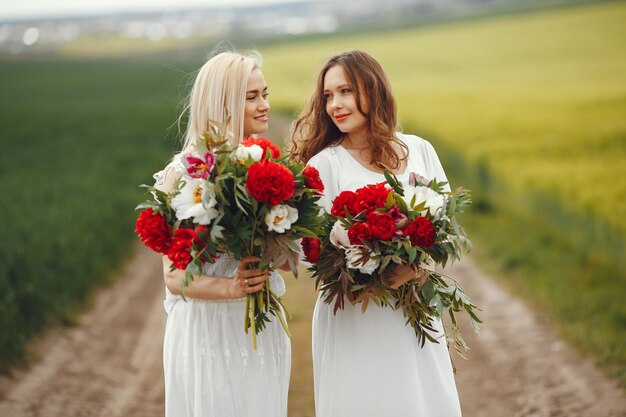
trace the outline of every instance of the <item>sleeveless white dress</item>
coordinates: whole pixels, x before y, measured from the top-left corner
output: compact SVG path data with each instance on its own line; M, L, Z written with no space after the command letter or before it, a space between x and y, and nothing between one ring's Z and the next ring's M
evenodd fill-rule
M346 303L344 309L334 314L331 306L318 297L313 316L313 356L316 417L453 417L462 416L448 350L440 321L434 322L440 344L428 342L421 348L411 326L407 326L401 310L395 311L388 307L381 308L370 302L365 313L361 314L361 306ZM339 145L324 149L307 163L318 169L325 188L321 203L329 213L334 198L342 191L349 190L353 191L363 186L385 181L384 176L366 168ZM430 180L435 177L440 181L448 181L435 151L430 143L419 137L397 133L398 137L408 146L409 153L407 170L397 177L406 187L410 172L415 172Z
M171 417L287 417L287 400L291 362L291 349L290 340L276 317L271 316L272 320L257 337L257 350L253 350L251 335L244 333L245 298L230 300L198 300L187 297L187 301L172 293L166 288L164 306L168 315L165 330L163 359L165 382L165 416ZM203 275L233 277L240 261L224 254L213 263L204 265ZM279 295L285 294L284 281L278 272L272 272L269 280L273 291ZM171 166L180 169L176 159L165 170L155 174L157 189Z

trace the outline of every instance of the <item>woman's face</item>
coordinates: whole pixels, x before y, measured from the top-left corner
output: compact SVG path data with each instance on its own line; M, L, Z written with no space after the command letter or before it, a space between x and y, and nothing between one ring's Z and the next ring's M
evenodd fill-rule
M353 87L346 78L344 69L339 64L330 68L325 75L324 80L324 97L326 101L326 112L341 132L351 134L362 134L366 133L369 125L367 117L358 110L356 98Z
M258 134L266 132L268 128L268 112L270 108L268 98L268 88L262 72L257 68L252 71L248 80L246 91L246 99L244 113L243 135L244 139L253 134Z

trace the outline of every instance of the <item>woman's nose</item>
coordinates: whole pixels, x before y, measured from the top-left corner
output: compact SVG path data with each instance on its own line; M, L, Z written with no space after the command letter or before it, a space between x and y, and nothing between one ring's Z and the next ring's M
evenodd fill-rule
M337 96L333 96L331 104L331 108L333 109L337 109L342 107L342 103L341 98Z
M270 107L269 100L267 97L265 97L261 99L258 109L260 111L265 111L269 110Z

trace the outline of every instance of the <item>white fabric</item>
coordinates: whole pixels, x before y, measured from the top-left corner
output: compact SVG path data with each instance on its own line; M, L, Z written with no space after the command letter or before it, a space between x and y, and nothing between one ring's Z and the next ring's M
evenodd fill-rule
M165 408L167 417L287 417L287 399L291 361L290 341L277 318L273 317L266 327L257 337L257 350L252 349L251 334L244 334L243 325L244 321L245 299L209 301L186 298L186 302L166 289L165 307L168 314L164 342ZM217 259L216 264L206 265L203 274L211 276L232 276L239 262L233 258ZM278 272L271 275L272 289L284 294L284 284Z
M153 177L155 181L155 188L162 190L166 182L166 179L172 169L178 173L182 173L184 170L184 163L183 165L181 154L175 155L170 163L164 167L164 169L153 174Z
M245 299L208 301L188 298L185 302L181 296L174 295L166 288L164 307L168 314L164 339L165 417L287 417L287 400L291 361L291 348L290 341L278 319L273 316L262 332L257 337L257 350L253 350L251 335L244 332ZM203 275L233 277L240 261L223 254L215 263L204 265ZM155 176L156 187L162 189L171 170L181 172L181 166L176 159ZM278 272L272 272L269 280L273 291L279 295L285 294L284 281Z
M441 343L437 344L428 342L421 348L412 328L406 325L401 311L378 307L371 302L363 315L359 305L353 307L349 303L334 316L331 306L318 297L313 316L313 352L316 417L380 417L384 416L419 417L458 417L461 413L451 362L440 322L435 323ZM307 163L318 169L325 188L321 203L329 212L333 199L343 190L355 190L365 185L385 181L384 176L369 170L360 164L341 145L324 149ZM408 167L398 178L407 187L410 172L415 172L430 180L435 177L440 181L448 181L432 144L415 136L398 133L398 137L407 144L409 150Z

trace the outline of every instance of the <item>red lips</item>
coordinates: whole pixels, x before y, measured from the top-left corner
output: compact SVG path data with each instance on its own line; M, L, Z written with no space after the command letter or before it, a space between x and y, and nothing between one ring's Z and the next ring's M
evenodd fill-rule
M338 114L340 115L335 115L335 119L339 122L341 122L348 118L351 115L349 114Z

